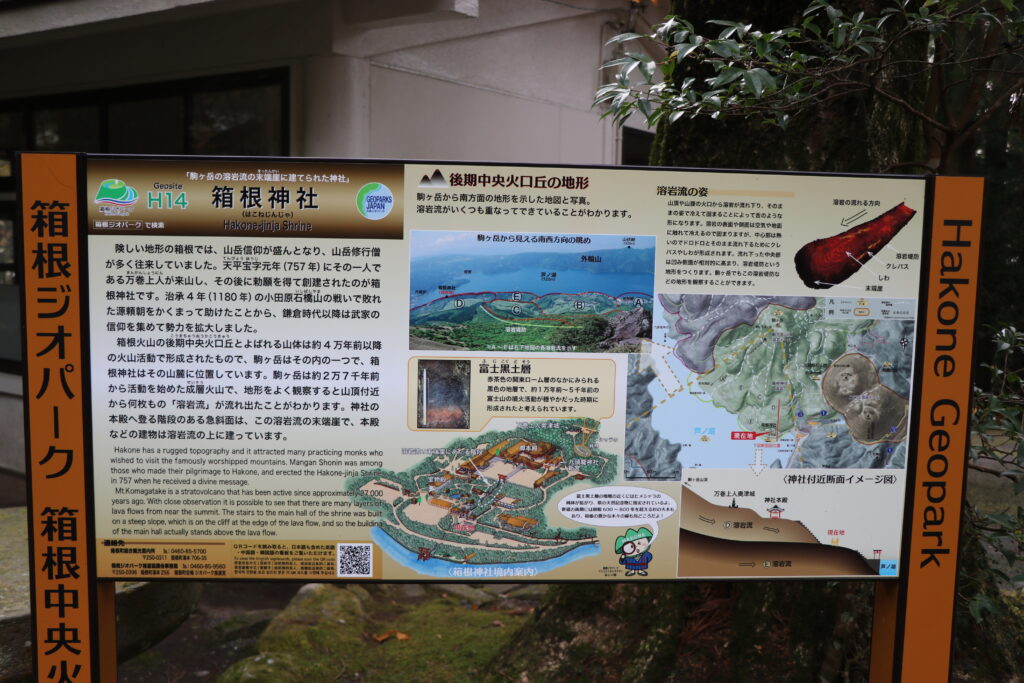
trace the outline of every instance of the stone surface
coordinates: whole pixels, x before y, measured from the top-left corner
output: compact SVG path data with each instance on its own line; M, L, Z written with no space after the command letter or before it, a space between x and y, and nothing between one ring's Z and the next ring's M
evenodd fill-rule
M529 600L531 599L538 600L543 599L547 594L550 587L548 584L527 584L508 593L507 596L513 598Z
M650 340L652 328L651 314L643 309L636 309L629 311L620 311L609 318L613 331L610 336L598 344L598 348L604 350L610 350L623 345L637 346L645 340Z
M668 441L653 427L650 415L655 403L648 386L656 377L656 370L649 364L642 361L642 354L630 354L629 359L629 381L627 387L626 410L627 428L625 434L625 451L627 458L624 469L627 480L661 479L670 480L679 480L681 476L681 465L677 459L681 446Z
M406 598L422 598L427 594L425 589L422 584L414 583L407 584L394 584L394 592L399 596Z
M26 509L22 507L0 509L0 575L3 579L0 583L0 680L16 679L29 676L31 671L30 602L26 516Z
M28 534L25 508L2 508L0 512L0 594L0 681L30 676L31 671L31 645L30 589L28 557ZM198 599L201 589L199 584L182 582L147 583L141 582L119 583L116 596L117 635L119 659L130 657L152 646L176 627L186 618Z
M12 615L27 613L29 609L29 580L27 546L26 508L22 507L0 509L0 575L3 579L0 583L0 620Z
M274 617L278 614L279 610L271 609L258 610L242 612L226 619L218 624L212 629L215 637L222 642L225 642L258 637Z
M347 584L345 588L364 601L372 599L370 592L365 588L357 584Z
M290 603L301 584L280 582L215 581L201 584L203 589L199 602L182 624L156 645L119 666L118 683L163 683L174 681L182 683L216 679L219 674L239 660L258 653L256 646L257 640L271 619Z
M273 619L260 637L258 643L259 654L240 661L227 670L219 680L225 683L237 681L262 682L320 680L330 680L329 673L337 672L342 653L364 646L365 612L361 599L353 591L327 584L307 584L298 591L290 604Z
M428 588L433 591L438 593L452 595L464 600L474 605L482 605L493 601L496 599L494 595L468 585L462 584L428 584Z
M502 597L514 590L522 586L523 584L496 584L478 584L480 589L498 597Z

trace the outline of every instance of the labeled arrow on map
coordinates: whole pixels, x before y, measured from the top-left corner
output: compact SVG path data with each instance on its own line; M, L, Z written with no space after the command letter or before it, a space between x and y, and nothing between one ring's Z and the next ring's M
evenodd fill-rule
M754 567L755 566L755 562L740 562L739 565L740 566Z
M756 475L759 475L768 467L763 464L762 458L762 454L760 448L756 448L754 456L754 462L749 465Z
M840 284L838 283L833 283L817 280L815 280L815 284L820 285L825 285L835 287L841 287L853 289L860 289L859 287Z
M777 534L780 533L780 529L772 527L764 526L763 529Z
M712 518L708 518L701 515L697 515L701 522L702 521L709 524L714 524L716 519Z
M862 210L849 217L845 218L841 220L841 224L844 228L860 218L867 214L867 210Z

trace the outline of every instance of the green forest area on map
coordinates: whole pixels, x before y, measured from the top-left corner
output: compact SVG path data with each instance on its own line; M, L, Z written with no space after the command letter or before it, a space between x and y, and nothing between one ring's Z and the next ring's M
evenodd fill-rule
M410 315L410 338L443 345L439 347L466 350L500 350L509 345L544 347L559 347L565 350L584 352L627 352L639 350L639 341L649 337L653 305L651 297L644 295L617 298L598 293L531 295L517 292L493 292L482 294L468 294L439 301L414 311ZM424 348L413 343L410 348Z

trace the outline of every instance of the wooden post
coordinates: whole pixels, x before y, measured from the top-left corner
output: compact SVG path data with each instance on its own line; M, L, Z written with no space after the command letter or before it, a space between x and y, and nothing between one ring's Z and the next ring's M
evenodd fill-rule
M116 583L112 581L97 581L97 632L100 681L117 681L117 676L116 602Z
M892 683L894 670L896 635L897 613L899 586L897 582L880 582L875 582L875 595L871 642L870 683Z

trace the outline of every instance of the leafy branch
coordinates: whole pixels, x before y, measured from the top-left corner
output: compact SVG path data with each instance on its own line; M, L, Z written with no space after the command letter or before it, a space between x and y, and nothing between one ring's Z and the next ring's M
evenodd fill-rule
M721 19L707 22L721 28L717 36L702 34L689 20L672 15L645 34L625 33L612 38L611 44L640 44L641 50L628 50L603 66L616 71L613 80L599 89L594 98L619 125L637 111L651 127L697 116L755 118L784 127L795 115L839 97L866 92L885 99L921 122L931 143L930 157L946 158L984 122L1024 90L1024 16L1013 0L998 0L993 10L981 1L953 0L898 1L873 18L860 11L849 15L826 0L812 0L798 25L769 31L755 28L752 24Z
M982 363L981 368L989 372L989 390L974 387L972 422L972 441L968 467L973 470L1010 481L1013 497L1017 501L1024 492L1024 333L1010 325L999 330L993 337L994 354L992 363ZM1004 510L983 511L976 506L968 508L968 519L990 549L1002 553L1011 568L1024 545L1024 507L1014 502ZM993 567L992 571L1009 580L1005 574Z

